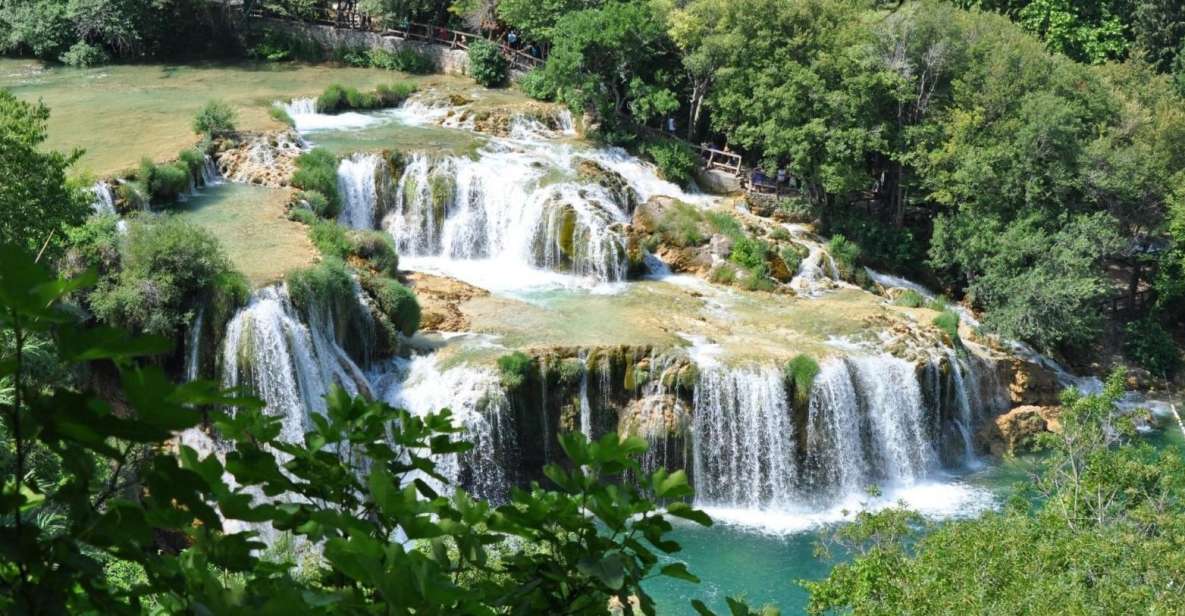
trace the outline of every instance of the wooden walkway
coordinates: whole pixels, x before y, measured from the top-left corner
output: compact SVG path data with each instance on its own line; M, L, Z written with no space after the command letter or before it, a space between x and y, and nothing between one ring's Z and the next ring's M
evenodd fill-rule
M378 21L365 14L354 11L340 11L330 8L315 8L316 16L310 19L301 19L268 11L258 5L248 13L249 17L266 18L327 26L371 33L384 37L392 37L410 41L416 41L445 46L453 49L468 50L472 40L484 39L498 46L514 70L528 71L543 64L545 59L534 56L520 49L515 49L501 41L494 40L482 34L454 30L438 26L414 22L406 22L399 27L381 27Z

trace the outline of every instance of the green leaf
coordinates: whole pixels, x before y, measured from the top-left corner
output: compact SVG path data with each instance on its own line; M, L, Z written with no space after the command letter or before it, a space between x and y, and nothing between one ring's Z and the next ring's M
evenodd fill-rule
M688 571L684 562L670 564L665 566L660 569L660 574L664 576L683 580L694 583L699 583L700 579Z
M696 599L691 601L691 605L700 616L717 616L714 612L707 607L701 600Z
M624 583L624 567L620 553L612 553L599 560L586 556L577 562L577 568L580 572L601 582L610 589L615 591L621 589Z
M668 514L695 522L703 526L708 527L712 526L713 523L709 515L700 510L694 509L685 503L678 502L668 504L666 511Z

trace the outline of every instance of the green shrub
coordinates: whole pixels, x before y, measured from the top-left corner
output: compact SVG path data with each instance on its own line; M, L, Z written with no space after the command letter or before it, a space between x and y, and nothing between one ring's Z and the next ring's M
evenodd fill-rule
M281 31L263 30L248 48L247 55L254 59L275 62L297 60L309 62L318 62L324 60L326 56L325 50L313 39Z
M382 69L399 71L412 74L430 74L436 71L436 64L431 57L411 49L404 49L394 52L390 52L384 49L372 49L370 53L371 66Z
M1181 352L1175 345L1172 335L1157 321L1148 316L1140 320L1127 324L1124 329L1123 351L1126 357L1142 366L1155 376L1167 378L1173 376L1179 369L1182 363Z
M367 68L371 66L371 57L367 47L358 47L356 48L336 48L332 54L335 61L354 67Z
M840 274L845 280L853 280L856 275L861 252L860 246L850 241L844 235L840 234L832 237L828 243L827 251L833 259Z
M818 363L812 358L804 354L799 354L790 360L786 365L784 371L786 378L792 385L796 404L799 409L805 409L809 403L810 396L814 381L820 371Z
M699 161L697 154L689 145L680 141L664 139L648 142L643 147L643 153L655 163L658 168L660 176L669 181L681 185L688 185L694 177L694 173Z
M706 239L700 228L703 217L702 213L694 206L683 202L676 202L664 210L657 224L657 230L665 243L683 247L696 246L702 244Z
M370 276L368 281L364 285L373 300L376 308L382 317L389 321L393 328L404 336L410 337L419 329L421 318L421 309L412 290L392 279L385 277Z
M934 318L932 323L947 335L952 342L957 344L960 339L958 330L960 319L958 314L948 309L949 310L945 310Z
M315 100L315 110L321 113L336 113L342 109L345 102L346 94L344 86L333 84L326 88L320 96Z
M373 94L363 93L353 88L347 88L343 90L345 98L344 103L345 109L352 110L366 110L373 109L378 107L378 98Z
M328 218L335 218L340 211L340 200L337 181L337 169L339 162L336 156L328 150L321 148L316 148L302 154L297 158L295 171L292 178L292 185L302 190L318 192L325 197L327 205L324 215Z
M785 227L777 226L771 231L769 235L772 240L779 241L790 241L792 237L789 231Z
M288 211L288 219L297 222L310 226L310 227L319 221L320 219L316 213L300 204L297 204L290 207Z
M508 389L515 389L522 386L526 381L529 375L533 361L531 357L520 351L515 351L498 358L497 363L503 386Z
M556 93L555 88L542 69L535 68L524 75L519 81L519 86L526 95L534 99L544 101L550 101L554 99Z
M120 257L120 235L118 231L119 216L112 214L102 214L88 217L81 226L67 228L67 248L63 266L64 273L77 275L91 268L102 275L118 268Z
M808 253L806 249L796 244L793 244L782 247L780 251L779 256L791 274L792 275L798 272L802 261Z
M860 261L875 267L903 273L916 273L919 267L926 259L926 244L917 240L909 228L899 228L882 220L878 217L865 214L853 208L841 210L829 212L825 232L830 235L841 235L860 247Z
M350 250L352 254L368 261L377 271L388 276L394 276L398 271L399 261L394 240L386 232L377 230L350 231L349 238L351 245Z
M906 289L898 295L894 302L897 305L912 308L918 308L925 304L925 298L919 293L912 289Z
M736 267L728 263L721 263L711 271L709 278L711 282L721 284L729 285L734 283L736 279L737 273Z
M152 174L149 186L152 197L157 200L164 201L173 201L188 189L192 177L188 167L182 163L176 164L167 164L156 166Z
M780 199L777 204L777 208L787 216L791 221L798 222L809 222L815 219L817 216L816 210L810 201L800 196L791 196Z
M338 213L332 207L327 197L319 191L302 191L299 195L299 199L302 200L307 210L320 217L328 219L335 219Z
M99 319L109 324L142 332L172 337L188 324L198 306L225 292L234 293L227 303L244 299L242 289L246 288L245 279L233 269L217 240L206 230L175 217L167 216L132 222L121 251L122 268L114 278L102 281L90 297L92 309Z
M349 268L341 259L327 257L315 265L289 272L284 278L294 305L303 309L308 307L335 302L338 298L355 297L354 283Z
M188 148L180 152L178 156L180 163L184 165L192 177L197 178L201 178L201 171L205 163L205 157L203 153L194 148Z
M143 210L148 208L150 203L150 197L146 185L140 181L126 181L119 184L116 191L122 204L121 210L125 212L136 210Z
M727 213L718 211L709 211L704 213L704 217L715 232L730 238L735 241L745 236L744 231L740 224L734 217Z
M768 252L768 244L759 239L747 237L741 237L733 242L730 260L742 267L749 270L760 269L767 273L766 259Z
M101 47L89 44L83 41L78 41L58 58L62 63L72 67L83 68L96 66L106 64L111 61L110 55Z
M769 277L769 268L764 262L757 266L746 268L747 275L744 279L744 288L750 291L772 291L775 287L774 283Z
M274 105L269 108L269 116L276 121L291 128L295 128L295 122L293 119L283 107L279 105Z
M504 85L508 77L510 64L497 45L483 39L479 39L473 42L468 51L469 67L470 74L478 84L490 88Z
M309 234L310 239L314 245L323 256L341 259L346 258L350 253L352 246L346 229L334 220L316 219L310 227Z
M192 125L194 132L212 138L236 131L237 112L228 104L219 100L210 100L195 116Z
M413 83L409 82L396 82L392 84L382 84L378 86L375 93L380 107L395 107L401 104L417 90L417 86Z

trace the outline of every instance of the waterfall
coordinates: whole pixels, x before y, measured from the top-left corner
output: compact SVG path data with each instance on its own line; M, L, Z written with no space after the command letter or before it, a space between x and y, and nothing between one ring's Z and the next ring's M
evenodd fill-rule
M818 238L809 232L804 225L788 223L782 226L789 231L796 242L807 248L808 252L807 256L803 258L796 273L790 282L790 286L797 292L812 297L817 297L827 288L834 285L841 280L838 270L833 259Z
M592 411L589 399L589 369L587 357L587 353L581 352L580 360L583 366L579 394L579 409L580 431L587 438L593 440L592 425Z
M339 345L329 320L314 317L308 325L303 324L284 286L271 286L257 291L248 304L236 314L228 325L223 348L223 384L230 388L244 386L266 403L268 413L282 418L282 438L290 443L299 441L309 427L309 413L325 413L325 399L331 384L337 384L352 395L369 394L369 386L362 372Z
M459 437L473 443L473 449L462 454L451 454L437 458L437 471L449 480L447 486L426 478L440 491L455 486L464 488L476 497L498 501L508 498L510 487L509 473L513 469L516 446L508 400L500 386L495 370L464 365L442 370L435 356L418 356L409 360L401 359L394 360L390 383L380 397L394 407L403 408L416 415L424 415L448 408L453 412L455 425L465 429Z
M376 114L367 114L355 112L348 112L336 114L323 114L316 111L316 100L312 98L298 98L286 103L278 101L272 104L283 109L293 121L294 127L300 133L330 130L346 130L362 128L382 122L383 118Z
M533 267L565 271L602 281L618 281L626 278L626 257L624 230L630 216L607 189L594 183L571 181L545 183L546 168L532 163L531 158L508 152L488 152L477 160L461 157L445 157L435 161L422 153L412 157L396 186L396 206L384 224L396 241L401 255L426 257L433 256L456 260L491 259Z
M187 334L186 343L185 382L193 382L199 378L201 369L200 362L200 347L205 311L204 304L196 314Z
M378 183L380 179L380 172L384 166L380 157L374 154L356 154L349 158L342 159L337 170L337 183L343 206L337 220L342 224L353 229L374 229L378 208Z
M222 179L214 160L209 154L204 155L203 165L201 169L201 178L203 186L213 186L222 183Z
M112 188L106 181L98 181L92 186L91 190L94 197L91 206L94 213L100 215L116 215L115 204L115 196Z
M716 367L702 370L694 395L693 428L693 476L697 502L707 505L747 509L784 508L794 500L797 473L795 457L795 431L781 371L768 366L737 368Z

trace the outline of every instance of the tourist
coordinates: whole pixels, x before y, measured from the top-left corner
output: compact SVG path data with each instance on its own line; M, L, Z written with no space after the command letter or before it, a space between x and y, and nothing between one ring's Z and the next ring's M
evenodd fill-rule
M779 186L783 185L786 181L787 177L786 171L784 167L779 167L776 172L776 185Z
M507 36L507 41L510 47L517 50L518 44L518 37L517 33L512 29Z
M676 132L676 120L672 117L668 117L666 123L667 130L670 134L674 135Z

